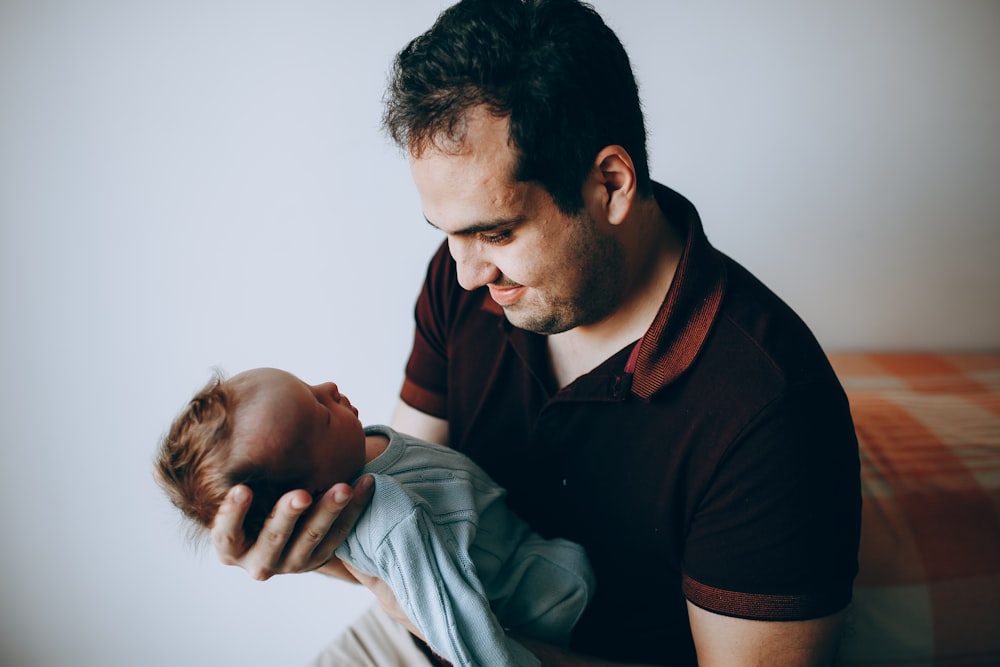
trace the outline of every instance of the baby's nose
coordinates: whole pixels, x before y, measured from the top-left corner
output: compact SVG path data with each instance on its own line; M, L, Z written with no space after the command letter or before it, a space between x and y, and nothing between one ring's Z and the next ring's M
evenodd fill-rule
M317 387L318 391L330 397L334 400L339 400L340 394L338 387L334 382L326 382Z

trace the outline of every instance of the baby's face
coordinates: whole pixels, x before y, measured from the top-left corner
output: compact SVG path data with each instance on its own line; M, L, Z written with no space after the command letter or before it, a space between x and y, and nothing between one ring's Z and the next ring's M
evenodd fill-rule
M233 439L235 458L255 461L269 470L279 479L304 479L303 488L311 492L323 492L336 482L350 482L365 462L365 436L357 411L332 382L311 386L285 371L264 368L245 372L230 379L237 396Z

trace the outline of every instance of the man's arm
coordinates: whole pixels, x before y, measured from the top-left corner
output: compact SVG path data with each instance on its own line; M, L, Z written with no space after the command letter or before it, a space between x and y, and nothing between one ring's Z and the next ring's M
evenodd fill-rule
M435 444L448 445L449 430L447 421L427 414L415 408L400 400L391 421L391 427L398 431Z
M763 665L778 667L827 667L833 663L841 636L846 611L820 619L792 622L765 622L732 618L712 613L688 603L689 615L697 653L699 667L745 667ZM624 663L611 662L582 656L532 640L518 637L542 662L545 667L626 667ZM643 667L629 663L629 667Z
M751 665L766 665L778 667L827 667L833 663L841 637L846 610L827 617L807 621L769 622L740 619L724 616L707 611L688 602L688 613L700 667L739 667Z

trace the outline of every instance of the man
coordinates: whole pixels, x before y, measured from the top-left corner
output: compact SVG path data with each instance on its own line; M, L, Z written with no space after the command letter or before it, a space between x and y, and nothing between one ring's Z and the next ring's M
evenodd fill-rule
M526 641L545 665L824 665L832 662L856 570L860 507L857 445L845 397L817 342L796 315L753 276L709 245L694 207L680 195L650 180L638 93L627 56L617 38L592 9L574 0L463 0L397 55L384 122L391 136L407 149L425 219L448 237L433 259L416 310L416 335L393 427L468 453L509 491L509 502L537 531L583 543L597 574L597 595L577 626L569 653ZM303 491L283 497L256 545L244 544L241 527L247 492L237 487L217 518L213 533L221 560L240 565L257 577L313 569L349 577L329 555L362 510L369 491L362 481L353 489L337 484L312 507ZM380 581L366 580L390 616L412 628Z

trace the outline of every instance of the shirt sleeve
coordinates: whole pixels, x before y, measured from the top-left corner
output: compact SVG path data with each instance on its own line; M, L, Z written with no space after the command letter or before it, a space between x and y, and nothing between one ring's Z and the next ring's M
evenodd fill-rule
M850 602L857 565L861 503L858 446L845 396L839 387L819 383L789 392L766 407L722 456L711 484L694 513L685 547L683 586L686 597L696 605L721 615L762 620L802 620L825 616L841 610Z
M445 242L438 250L429 264L424 284L418 297L414 312L415 323L413 344L405 370L405 377L400 396L404 402L417 409L438 418L447 419L448 364L447 341L449 328L447 310L450 291L457 285L450 269L451 259Z

